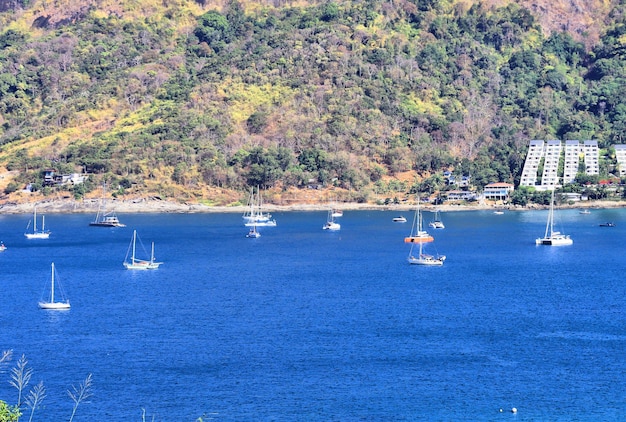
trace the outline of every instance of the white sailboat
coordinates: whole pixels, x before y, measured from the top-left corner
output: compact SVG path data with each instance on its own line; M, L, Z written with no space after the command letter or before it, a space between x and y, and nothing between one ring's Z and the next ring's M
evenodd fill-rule
M328 211L328 214L327 221L322 228L325 230L335 231L340 230L341 227L339 223L335 222L332 209Z
M264 213L262 210L262 198L260 192L257 187L257 195L254 194L254 189L251 189L248 205L248 209L244 213L243 218L245 226L250 227L257 226L272 227L276 226L276 220L272 218L271 213Z
M136 258L136 251L137 233L134 229L132 238L123 264L126 269L133 270L137 270L158 269L162 262L156 262L154 255L154 242L152 242L151 255L149 260ZM130 260L128 259L130 253Z
M89 223L90 226L103 227L125 227L125 225L120 222L117 216L114 211L106 211L106 201L104 197L106 187L107 186L103 185L103 193L99 205L96 217L93 221Z
M23 235L28 239L48 239L50 235L50 231L45 229L45 216L42 216L42 229L37 231L37 219L36 208L34 209L33 226L33 232L27 232ZM30 224L30 220L26 230L28 231Z
M65 310L70 309L70 304L69 299L65 298L62 290L59 283L59 292L58 296L62 297L62 301L55 301L55 267L53 262L51 265L51 288L49 301L40 301L38 304L39 308L43 309L52 310Z
M343 210L337 209L338 208L333 208L332 211L332 215L334 218L338 218L343 216Z
M536 239L536 245L558 246L569 245L573 245L573 239L568 235L563 234L558 231L554 231L554 191L554 187L553 187L551 196L551 200L547 223L546 224L546 228L544 236Z
M433 266L442 266L447 256L438 254L434 255L428 254L424 252L424 242L419 242L416 247L416 244L412 244L408 259L408 263L416 265ZM414 253L414 248L418 248L418 252L417 257Z
M246 235L247 238L257 238L261 237L261 234L257 231L256 226L255 224L249 231Z
M429 227L436 229L444 229L445 227L444 223L441 221L440 214L439 210L436 210L434 214L434 220L429 223Z
M429 235L426 231L422 230L422 218L419 205L419 198L418 201L418 205L414 219L413 225L410 236L405 239L405 243L411 243L411 247L408 258L410 264L430 266L442 266L447 256L443 255L432 255L424 252L424 245L434 241L433 237ZM416 247L418 251L417 255L413 252Z

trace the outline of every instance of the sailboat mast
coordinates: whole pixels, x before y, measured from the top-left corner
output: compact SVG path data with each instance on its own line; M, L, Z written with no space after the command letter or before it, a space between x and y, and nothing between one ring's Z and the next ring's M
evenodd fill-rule
M51 266L52 271L51 284L51 298L50 302L53 303L54 303L54 275L55 271L54 268L54 263L52 263Z
M34 210L34 233L38 232L37 231L37 225L36 220L37 222L36 213L36 207Z
M154 242L152 242L151 255L151 259L150 261L151 263L154 262Z
M553 230L553 224L554 202L554 185L552 190L551 197L549 213L548 220L546 226L546 231L544 237L548 237L548 235L552 236Z
M135 261L135 257L136 239L136 230L134 230L133 235L132 253L131 261L134 265Z

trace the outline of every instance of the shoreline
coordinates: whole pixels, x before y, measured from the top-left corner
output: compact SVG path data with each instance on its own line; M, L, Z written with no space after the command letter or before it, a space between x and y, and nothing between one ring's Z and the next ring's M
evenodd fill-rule
M107 211L118 213L244 213L249 207L244 205L228 206L213 206L197 203L179 203L171 201L156 199L132 199L126 200L112 199L107 201ZM71 199L51 199L35 202L13 203L0 204L0 214L30 214L36 206L40 213L97 213L100 201L96 199L75 200ZM534 204L524 207L511 205L477 204L446 204L438 205L424 204L421 208L425 211L432 211L437 210L442 212L465 211L504 210L513 212L548 209L548 206L542 206ZM415 211L417 204L396 204L382 205L366 203L338 203L333 207L344 211L371 210L407 212ZM324 211L329 210L329 204L325 203L312 204L304 203L289 205L278 205L265 203L264 210L271 212ZM561 209L569 209L584 208L589 209L622 208L626 207L626 201L587 201L583 203L567 204L557 207Z

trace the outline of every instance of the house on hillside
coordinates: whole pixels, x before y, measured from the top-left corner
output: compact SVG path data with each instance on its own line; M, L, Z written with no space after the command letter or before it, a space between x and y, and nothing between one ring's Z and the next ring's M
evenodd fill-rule
M510 194L514 189L514 185L509 183L501 182L497 182L495 183L490 183L484 187L483 196L486 200L499 201L503 201L508 200Z
M447 200L450 201L471 201L476 199L476 195L474 192L459 190L453 190L447 192Z
M43 176L43 182L44 186L67 185L75 185L82 184L89 175L76 173L66 174L59 174L56 169L45 169Z

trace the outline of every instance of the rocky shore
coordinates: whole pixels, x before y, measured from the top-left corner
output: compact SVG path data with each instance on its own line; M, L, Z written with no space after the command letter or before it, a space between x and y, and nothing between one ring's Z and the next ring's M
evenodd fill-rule
M182 203L152 198L144 198L140 199L112 199L107 201L107 210L111 210L117 213L222 213L227 212L242 213L248 208L242 205L230 206L212 206L199 203ZM96 199L75 200L71 199L47 199L36 202L12 203L0 203L0 214L30 214L35 206L40 213L97 213L100 201ZM466 205L446 204L435 206L426 203L421 208L427 211L437 209L444 212L453 211L486 210L502 209L512 211L539 209L548 208L532 204L526 207L509 206L475 203ZM415 210L415 204L400 204L380 205L368 203L338 203L336 207L345 210L385 210L403 212ZM268 203L263 206L267 211L276 212L301 211L319 211L328 209L329 203L309 204L311 203L293 204L284 206ZM562 205L558 208L618 208L626 206L626 201L587 201L578 203Z

